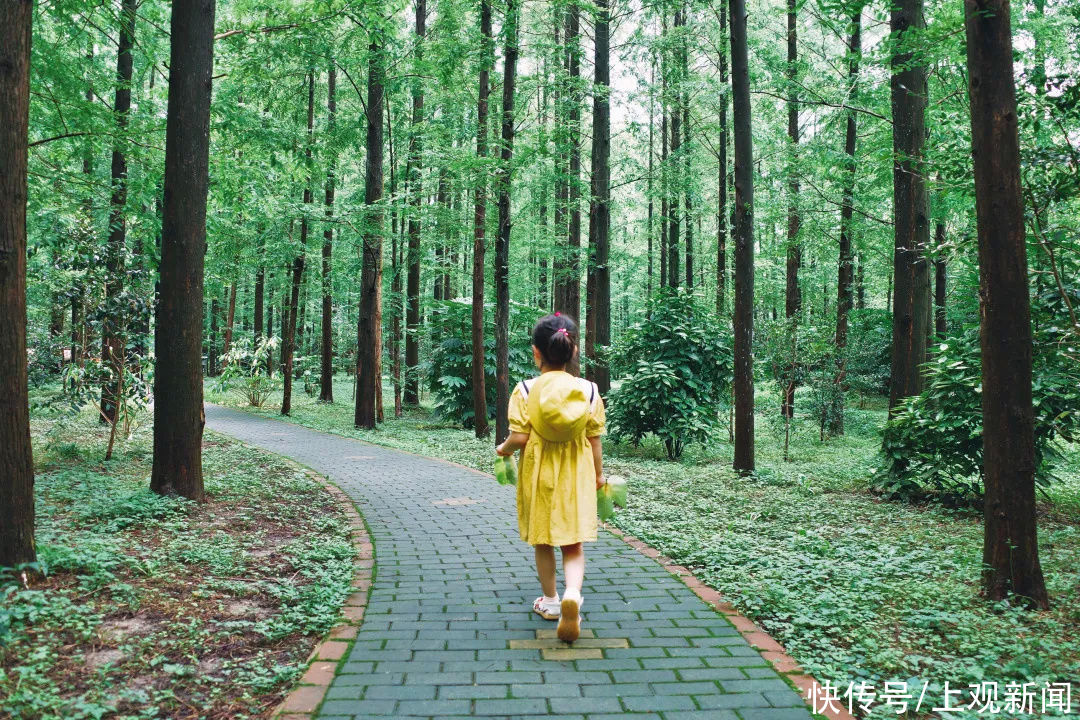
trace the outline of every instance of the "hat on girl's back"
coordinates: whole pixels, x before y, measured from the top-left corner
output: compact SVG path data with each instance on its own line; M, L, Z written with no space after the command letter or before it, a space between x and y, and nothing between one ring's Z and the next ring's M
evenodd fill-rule
M544 440L555 442L567 442L581 435L585 430L589 415L591 382L587 390L585 381L566 374L554 374L550 381L539 383L528 396L528 412L531 425Z

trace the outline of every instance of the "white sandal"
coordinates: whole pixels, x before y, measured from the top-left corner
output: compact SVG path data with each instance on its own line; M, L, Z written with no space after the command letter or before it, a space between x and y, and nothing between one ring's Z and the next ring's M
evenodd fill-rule
M557 595L554 599L548 599L543 596L536 598L533 604L533 611L542 617L547 620L557 620L560 616L560 601Z
M561 603L559 622L556 633L559 639L568 644L572 643L577 640L580 634L580 608L583 600L580 595L572 596L565 594Z

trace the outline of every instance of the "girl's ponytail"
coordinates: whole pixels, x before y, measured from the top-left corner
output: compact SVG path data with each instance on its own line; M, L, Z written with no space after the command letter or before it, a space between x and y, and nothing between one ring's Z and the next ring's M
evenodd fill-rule
M541 318L533 329L533 344L540 352L545 362L549 365L556 367L564 367L572 360L577 344L577 325L572 319L558 312Z

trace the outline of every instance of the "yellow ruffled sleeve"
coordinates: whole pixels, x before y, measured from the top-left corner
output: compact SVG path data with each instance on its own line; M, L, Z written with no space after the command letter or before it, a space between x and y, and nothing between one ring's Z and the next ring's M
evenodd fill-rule
M531 424L528 417L528 405L519 385L517 385L512 393L509 404L508 415L509 425L511 432L528 434L531 433Z
M605 434L606 414L603 398L598 396L588 419L585 433L587 437L597 437Z

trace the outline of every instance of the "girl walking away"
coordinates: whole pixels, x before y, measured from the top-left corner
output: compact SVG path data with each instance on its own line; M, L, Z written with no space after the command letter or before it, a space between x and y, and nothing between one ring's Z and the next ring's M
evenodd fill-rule
M546 619L559 620L557 636L569 644L579 637L585 560L583 544L597 539L596 491L603 483L601 437L604 431L605 409L595 384L565 372L577 353L577 326L572 319L557 313L540 318L532 333L533 356L541 376L517 384L510 398L509 411L510 437L495 450L502 457L522 449L517 492L518 523L522 540L534 546L538 576L543 594L533 603L533 610ZM562 600L558 596L554 547L561 548L565 582Z

